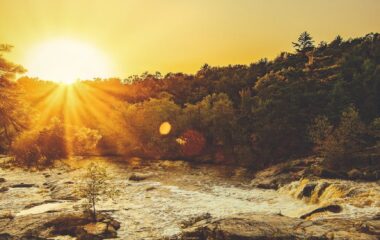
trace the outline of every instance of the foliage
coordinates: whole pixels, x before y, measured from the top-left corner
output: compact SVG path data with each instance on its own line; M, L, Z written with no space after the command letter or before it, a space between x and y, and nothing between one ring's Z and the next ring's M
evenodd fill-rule
M12 144L11 149L12 155L13 153L15 157L15 161L19 164L29 166L44 166L52 164L53 160L66 157L68 154L66 144L63 124L57 119L53 119L51 123L47 126L40 129L35 129L23 132L20 136L18 136Z
M309 133L310 139L315 145L315 151L318 152L322 151L323 146L326 139L332 134L333 128L333 127L329 121L326 116L319 116L315 119L314 119L310 127L309 128Z
M364 137L366 132L365 126L360 120L358 112L354 107L350 106L346 110L342 112L339 124L334 130L325 117L320 117L315 120L310 130L310 135L317 146L320 154L325 157L325 163L331 167L337 167L348 166L350 162L354 159L355 155L361 151L365 145Z
M294 42L292 43L297 52L304 52L312 50L314 47L314 41L309 33L305 31L306 32L301 33L301 34L299 37L297 42Z
M48 126L25 131L13 141L11 148L12 155L14 154L16 163L26 166L47 166L52 164L54 160L67 157L72 150L71 154L85 154L94 151L95 147L101 136L99 135L98 131L82 127L74 127L63 124L59 119L55 118L50 123ZM68 128L72 128L73 136L68 136L66 132Z
M346 164L352 151L359 151L375 145L379 140L374 122L380 115L380 34L372 33L359 38L345 40L338 36L331 43L322 42L316 47L311 35L304 31L293 45L296 49L295 53L282 52L274 60L262 59L249 65L230 65L222 67L205 64L195 74L169 73L165 75L145 73L122 80L112 78L80 82L84 87L98 90L107 107L96 116L81 116L84 127L98 130L102 137L97 145L100 154L120 154L150 158L169 158L206 159L223 163L242 164L257 168L309 154L314 150L330 159L335 163ZM30 102L36 112L44 110L39 104L43 94L54 88L53 83L34 79L23 78L13 87L21 93L21 100ZM193 138L201 144L182 145L175 141L194 131ZM172 128L168 135L161 135L158 130L162 122L169 122ZM64 104L53 107L58 114L63 112ZM202 150L184 150L184 146L190 148L203 145ZM78 108L87 109L92 103L78 104ZM38 148L30 147L32 155L38 155ZM4 131L0 130L1 140L5 142ZM23 109L19 104L8 109ZM350 123L358 127L357 131L350 128ZM17 102L13 100L4 102L8 104ZM98 140L95 133L91 139ZM350 110L350 106L356 106L355 110ZM12 89L7 86L3 89ZM7 114L13 111L7 110Z
M19 164L24 166L45 165L47 160L43 155L39 146L37 143L38 135L38 131L28 131L24 132L19 136L16 139L12 144L11 148L11 152L15 155L15 161Z
M3 58L2 52L9 52L13 46L8 45L0 44L0 151L6 149L10 144L16 133L26 128L26 109L25 105L20 98L21 91L17 88L17 84L13 81L16 75L25 71L21 66L9 62Z
M77 155L84 155L93 153L96 148L98 143L102 137L99 132L98 130L88 128L84 127L74 127L74 130L73 135L69 141L73 149L71 150Z
M179 130L181 128L180 123L181 110L179 106L174 103L171 99L167 97L161 98L152 98L144 102L133 104L125 104L120 110L122 113L126 128L125 129L130 135L128 146L128 154L139 155L146 157L157 158L175 156L178 152L179 148L175 140ZM164 136L160 134L159 129L160 125L164 122L169 122L173 128L169 134Z
M87 204L85 205L86 209L90 211L93 221L97 221L97 209L96 207L99 201L103 200L112 199L118 192L112 184L105 168L101 167L99 164L91 163L88 167L86 172L82 178L82 184L79 190L80 195L86 198Z
M205 145L205 139L203 135L199 132L195 130L188 130L182 134L177 140L177 141L181 146L181 150L184 156L189 157L196 156L200 154L204 149Z

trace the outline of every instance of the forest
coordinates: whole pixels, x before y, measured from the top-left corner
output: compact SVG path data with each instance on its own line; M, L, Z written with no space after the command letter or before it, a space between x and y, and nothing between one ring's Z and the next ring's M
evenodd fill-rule
M48 166L56 160L73 155L90 155L138 157L145 159L180 159L193 162L244 166L256 170L278 163L310 155L319 155L324 157L326 165L338 168L374 164L374 158L379 155L380 141L380 34L370 33L363 37L344 40L338 35L333 41L316 43L308 32L304 32L293 42L294 52L281 52L274 60L262 59L249 65L212 66L205 64L195 74L175 73L145 73L123 79L92 79L78 81L71 85L63 85L44 79L18 77L27 70L5 58L12 45L0 45L0 151L15 156L16 163L23 166Z

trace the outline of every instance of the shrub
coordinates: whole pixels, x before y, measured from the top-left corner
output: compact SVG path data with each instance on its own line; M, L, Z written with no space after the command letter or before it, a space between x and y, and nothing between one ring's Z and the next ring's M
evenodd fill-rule
M363 137L366 132L365 126L360 120L358 112L354 107L350 106L346 110L342 112L339 124L333 129L326 117L320 117L315 120L313 125L309 129L309 134L311 138L316 146L317 152L325 158L325 163L327 166L335 168L350 165L350 161L353 160L356 154L364 149L365 143Z
M100 200L105 200L114 198L118 194L118 190L113 186L111 186L111 182L106 170L106 169L95 163L91 163L88 167L86 172L87 173L83 175L82 184L79 190L81 195L86 198L87 202L85 205L86 210L90 212L93 220L96 221L97 219L97 212L96 208L97 204Z
M18 164L26 166L30 166L35 165L44 161L46 158L42 155L41 150L39 146L36 141L39 133L36 131L30 131L22 133L20 136L19 135L16 139L12 144L11 149L12 152L15 157L15 160Z
M40 129L34 129L21 133L12 144L11 149L11 153L15 156L15 160L17 164L25 166L31 166L35 165L40 166L47 166L52 164L54 160L68 157L69 154L86 154L95 150L96 145L101 137L98 132L98 131L82 127L75 127L63 124L62 122L57 119L53 119L49 125ZM71 128L70 132L73 136L68 136L65 131L70 128Z
M72 146L72 150L75 155L85 155L93 153L99 141L102 137L99 132L100 131L84 127L74 127L73 135L70 140L70 145Z
M182 154L186 157L190 157L199 155L203 150L205 146L206 142L205 138L204 138L203 134L195 130L188 130L182 134L182 136L177 139L177 141L180 145L181 146Z
M308 130L310 140L314 143L315 147L314 150L317 152L321 152L323 147L328 136L332 133L333 127L326 116L318 116L312 123Z

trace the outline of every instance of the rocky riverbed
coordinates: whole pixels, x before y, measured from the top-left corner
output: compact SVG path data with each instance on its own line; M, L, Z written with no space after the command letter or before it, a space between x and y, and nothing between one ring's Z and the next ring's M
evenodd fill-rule
M360 182L315 178L306 178L298 173L277 185L275 189L263 189L274 182L266 182L265 173L257 174L257 181L251 181L255 174L243 168L219 167L208 165L194 165L181 161L141 161L137 159L128 160L113 158L94 157L88 158L75 158L58 163L54 168L42 170L25 170L8 165L9 158L1 158L0 176L0 239L17 239L23 236L30 236L24 239L39 239L29 237L33 235L45 239L74 239L69 233L53 231L53 223L63 215L76 215L81 212L84 201L77 193L78 185L87 165L91 162L96 162L106 167L114 183L108 187L117 187L121 192L117 198L99 204L100 211L121 224L120 228L110 224L110 218L100 226L100 231L110 227L112 233L105 237L115 238L116 229L118 239L292 239L302 239L314 237L318 239L377 239L380 235L380 188L378 182Z

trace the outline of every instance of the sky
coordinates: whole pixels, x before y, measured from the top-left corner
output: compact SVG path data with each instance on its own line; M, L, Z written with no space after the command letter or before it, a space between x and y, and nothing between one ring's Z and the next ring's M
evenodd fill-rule
M28 69L31 65L30 55L35 46L53 39L66 38L77 40L92 46L106 58L112 69L108 74L117 77L123 77L148 71L152 72L159 71L164 74L168 72L179 72L194 73L205 63L214 66L222 66L230 64L248 64L265 57L273 60L281 51L293 51L291 42L296 40L299 34L307 29L318 43L320 40L331 41L339 34L344 38L359 37L371 32L380 32L380 0L212 0L0 0L0 43L7 43L15 46L12 52L6 57Z

